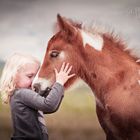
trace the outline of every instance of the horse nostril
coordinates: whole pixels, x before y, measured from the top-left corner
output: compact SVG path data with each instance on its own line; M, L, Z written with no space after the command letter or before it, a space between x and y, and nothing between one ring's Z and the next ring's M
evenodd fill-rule
M38 93L40 92L40 84L36 83L33 85L33 87L34 91Z

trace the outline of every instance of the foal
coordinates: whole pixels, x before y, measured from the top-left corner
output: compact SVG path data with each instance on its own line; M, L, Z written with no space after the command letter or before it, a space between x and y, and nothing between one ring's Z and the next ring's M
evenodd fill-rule
M63 61L68 62L73 66L72 73L76 73L76 76L70 79L65 85L65 88L69 86L79 77L85 81L89 85L93 92L95 96L96 102L96 110L99 121L106 134L106 140L140 140L140 89L139 80L140 78L139 73L140 65L136 62L137 58L133 56L127 51L125 51L125 46L122 42L118 40L108 33L96 33L89 32L83 29L80 24L76 24L71 21L61 17L59 14L57 17L57 24L59 27L59 31L50 39L44 59L42 66L38 74L38 78L36 82L40 84L41 90L43 90L47 87L52 85L55 79L53 70L55 66L58 70L59 69Z

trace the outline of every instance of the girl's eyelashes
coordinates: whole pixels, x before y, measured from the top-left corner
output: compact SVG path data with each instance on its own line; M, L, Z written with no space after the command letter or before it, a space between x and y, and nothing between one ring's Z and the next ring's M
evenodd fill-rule
M28 78L31 78L35 76L32 74L27 75Z

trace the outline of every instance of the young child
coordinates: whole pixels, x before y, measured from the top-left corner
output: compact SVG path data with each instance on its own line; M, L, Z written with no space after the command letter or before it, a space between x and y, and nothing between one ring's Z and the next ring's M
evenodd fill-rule
M48 136L47 129L45 125L45 121L43 116L43 112L47 113L51 113L55 112L58 108L60 104L63 97L63 94L64 90L63 86L67 80L73 76L75 75L73 74L69 75L70 72L72 68L73 67L68 64L63 63L61 68L59 72L55 69L56 79L56 81L52 87L47 97L43 97L31 89L32 83L35 76L40 66L40 65L39 61L35 58L31 56L15 53L8 59L3 70L1 79L0 88L2 101L5 103L9 103L10 104L11 112L13 127L13 134L11 140L48 140Z

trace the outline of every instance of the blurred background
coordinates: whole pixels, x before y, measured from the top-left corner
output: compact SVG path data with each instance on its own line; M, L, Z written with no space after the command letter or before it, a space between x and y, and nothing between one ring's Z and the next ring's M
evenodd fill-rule
M140 0L72 0L0 0L0 74L4 65L6 58L14 52L18 52L27 53L36 56L39 60L43 59L48 41L54 33L53 30L53 26L56 21L56 16L59 12L61 15L83 23L84 25L97 27L100 30L105 30L108 32L113 31L123 39L127 43L129 48L131 48L133 53L139 56L140 52ZM50 140L93 140L105 140L105 136L99 124L97 119L95 106L94 96L90 89L86 84L79 80L72 88L65 92L65 96L58 112L46 116L46 121L48 128L49 132ZM11 135L12 131L11 125L10 110L8 105L2 105L0 101L0 140L9 140Z

